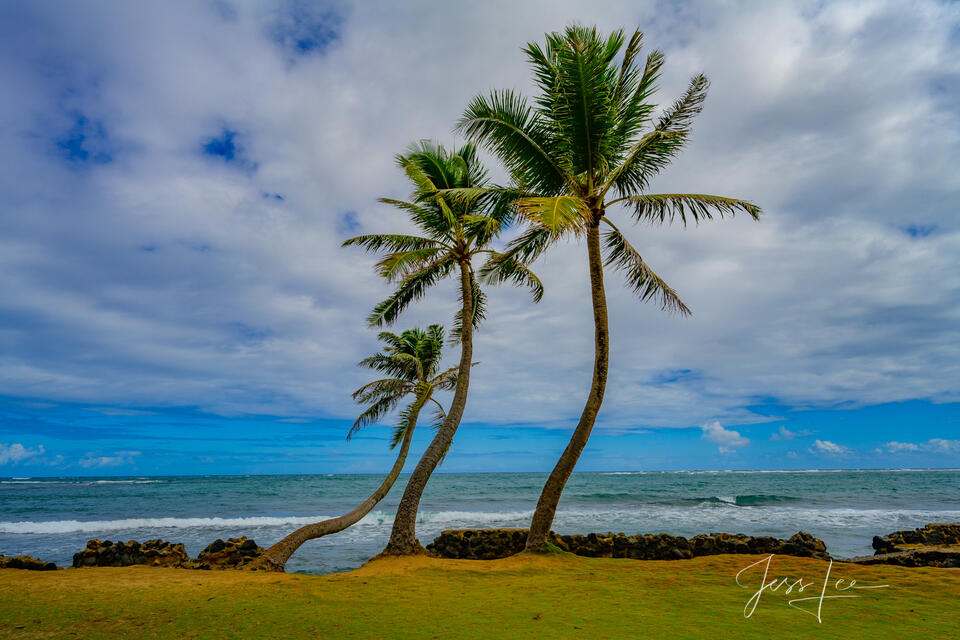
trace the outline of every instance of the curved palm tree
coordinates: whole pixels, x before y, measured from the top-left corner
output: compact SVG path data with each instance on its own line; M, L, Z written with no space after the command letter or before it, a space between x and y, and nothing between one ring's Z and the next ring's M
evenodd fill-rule
M422 297L431 286L448 277L459 276L459 307L454 335L462 347L457 382L449 411L410 477L398 507L391 535L384 553L400 555L422 552L422 547L415 535L416 516L427 481L450 447L466 406L472 351L473 330L485 316L485 297L478 285L472 262L475 255L487 254L509 264L513 282L531 287L535 301L542 296L542 284L528 268L490 249L491 242L514 217L510 201L494 192L481 191L488 185L486 174L471 144L449 153L442 145L421 141L395 160L415 186L411 201L403 201L384 198L380 200L407 213L422 235L371 234L348 239L343 245L358 245L369 251L387 254L377 265L379 274L398 285L393 294L376 306L368 320L372 325L390 324L412 302ZM448 197L446 190L480 189L476 194Z
M657 275L608 217L611 208L627 208L636 222L671 223L678 218L684 224L742 211L757 219L761 208L744 200L701 194L646 194L651 179L671 161L688 138L692 118L701 111L709 83L705 75L694 76L684 94L654 119L655 105L650 102L664 57L653 50L640 65L641 32L637 30L626 44L622 30L603 37L596 29L573 25L563 32L547 34L545 46L530 42L524 50L531 65L539 92L533 107L512 91L504 90L473 98L458 124L458 129L496 154L506 167L518 193L514 205L530 226L482 269L481 276L497 282L513 276L516 265L528 264L559 239L570 236L586 237L595 327L595 361L590 392L577 427L544 487L532 520L526 549L541 550L548 535L562 491L587 441L603 399L607 376L609 343L603 275L604 264L623 272L629 285L642 301L656 300L663 309L689 316L690 311L671 287ZM461 196L477 197L478 193L463 191Z
M358 365L370 368L389 376L366 384L353 393L353 399L367 407L354 422L348 434L348 439L363 427L378 422L397 407L405 397L412 396L412 401L400 413L400 420L393 432L390 446L393 450L399 443L400 449L393 467L382 483L361 505L344 515L302 527L267 549L249 568L282 572L291 555L305 542L343 530L359 521L389 492L404 466L412 437L421 410L429 403L436 404L435 411L438 424L445 416L443 408L433 397L435 389L452 390L457 386L457 367L438 372L444 339L443 326L431 325L425 330L415 328L404 331L398 335L388 332L381 332L378 339L386 345L382 351L361 361Z

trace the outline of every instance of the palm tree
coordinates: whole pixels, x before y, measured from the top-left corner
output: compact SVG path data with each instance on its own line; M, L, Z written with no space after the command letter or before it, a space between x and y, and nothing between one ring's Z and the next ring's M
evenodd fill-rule
M358 245L369 251L387 254L377 265L379 274L398 285L393 294L376 306L368 320L371 325L391 324L411 302L422 297L431 286L448 277L459 276L459 307L454 335L462 346L457 381L449 411L410 477L398 507L391 535L385 553L399 555L422 552L422 548L415 535L416 516L427 481L448 450L461 420L466 404L472 355L473 331L485 316L485 297L478 285L472 262L475 255L486 254L510 264L512 281L531 287L535 301L542 296L542 284L530 270L490 248L491 242L513 218L510 200L483 192L475 196L446 197L445 189L482 189L488 185L486 173L476 155L474 146L468 144L450 153L442 145L422 140L396 159L415 187L410 202L384 198L380 200L407 213L423 235L370 234L349 239L343 245Z
M306 541L341 531L356 523L372 510L375 505L387 495L403 468L420 412L429 403L436 404L435 411L438 424L445 415L443 407L432 397L436 389L453 390L457 383L457 367L438 372L444 339L443 326L433 324L425 330L418 328L406 330L399 335L387 331L379 333L379 340L386 345L382 351L361 361L358 365L376 370L389 376L366 384L353 393L354 401L367 406L353 424L347 436L348 440L364 426L378 422L397 407L404 398L412 395L412 401L400 413L400 420L393 432L390 446L393 450L399 443L400 449L392 469L377 489L357 508L341 516L302 527L271 546L250 568L282 572L290 556Z
M533 70L539 93L532 107L513 91L503 90L473 98L458 124L458 130L494 153L505 165L517 190L516 209L530 226L482 269L481 276L497 282L512 277L516 265L528 264L555 242L564 237L586 237L595 327L595 363L589 396L569 443L547 480L534 513L526 549L543 550L563 488L588 440L603 398L607 378L609 343L603 275L604 264L623 272L629 285L642 301L656 300L663 309L688 316L691 312L669 285L658 276L608 217L611 208L626 208L636 222L671 223L678 218L684 224L742 211L757 219L762 210L751 202L708 194L646 194L652 178L669 163L687 141L692 118L701 111L709 82L703 74L693 77L685 93L654 120L655 105L650 102L664 57L655 50L639 65L642 34L636 30L618 59L625 40L621 30L604 37L595 29L572 25L562 33L547 34L545 46L530 42L524 50ZM477 197L478 193L463 191L461 196ZM601 223L605 228L601 248Z

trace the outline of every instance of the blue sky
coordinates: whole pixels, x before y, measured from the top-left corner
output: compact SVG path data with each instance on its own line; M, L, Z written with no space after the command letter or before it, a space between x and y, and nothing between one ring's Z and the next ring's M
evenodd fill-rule
M711 92L687 149L652 190L715 193L751 199L766 210L761 224L739 219L686 228L627 227L627 235L695 312L686 320L637 303L614 272L607 276L613 351L608 395L580 469L960 467L960 151L960 7L954 3L601 3L586 10L578 3L399 3L240 2L212 1L162 4L5 2L0 11L0 329L0 476L380 472L389 467L388 426L372 427L348 442L343 438L355 412L349 393L368 378L354 363L378 347L363 318L389 290L373 273L371 258L338 246L353 233L407 230L404 218L376 201L409 191L392 157L419 137L453 142L452 125L473 93L501 87L531 90L520 46L574 20L646 31L646 44L667 53L659 100L669 104L701 70L712 79ZM563 447L581 408L593 360L584 248L570 243L536 265L548 291L538 306L514 289L490 289L490 317L477 337L477 369L465 420L444 471L549 470ZM450 324L456 300L452 287L441 287L396 325ZM414 442L421 451L431 434L425 427Z

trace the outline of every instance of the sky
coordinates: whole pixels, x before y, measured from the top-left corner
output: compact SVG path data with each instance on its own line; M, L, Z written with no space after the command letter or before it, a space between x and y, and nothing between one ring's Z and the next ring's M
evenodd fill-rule
M371 377L355 364L379 346L364 317L391 290L373 271L374 258L340 243L359 233L410 231L402 213L377 202L378 197L405 198L411 190L393 157L419 138L459 144L452 127L472 96L502 87L532 95L531 76L520 47L572 22L646 32L645 45L667 55L656 101L669 106L695 74L705 72L713 85L686 149L652 184L651 191L709 193L749 199L765 210L759 224L744 216L685 228L632 225L625 211L609 212L650 265L678 291L694 315L683 319L637 301L616 272L607 272L612 354L606 399L578 470L960 467L960 4L935 2L327 2L11 2L0 7L0 476L383 472L391 466L390 420L344 440L358 409L350 393ZM593 340L585 245L561 244L534 265L547 290L539 305L510 287L489 288L489 317L475 338L475 367L466 415L442 471L545 471L552 468L580 414L593 368ZM457 292L451 281L403 314L393 329L452 322ZM426 424L417 431L408 471L433 434ZM494 178L506 180L493 158L483 156ZM458 350L448 346L445 361L454 366Z

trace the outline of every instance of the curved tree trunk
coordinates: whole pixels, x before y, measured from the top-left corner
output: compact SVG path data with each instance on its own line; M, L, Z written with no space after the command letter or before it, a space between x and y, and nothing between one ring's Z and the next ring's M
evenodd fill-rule
M587 228L588 257L595 327L595 363L590 392L578 424L567 446L550 475L543 489L533 516L525 548L528 551L542 551L553 522L555 514L563 489L573 470L588 440L603 399L608 371L609 349L609 339L607 313L603 280L603 267L599 241L599 218Z
M466 262L460 262L462 308L461 355L457 384L450 408L442 424L409 479L398 507L390 539L383 553L394 555L409 555L424 552L423 548L417 540L415 530L416 518L422 494L431 475L446 453L459 426L466 404L472 358L473 311L473 296L470 265Z
M376 504L386 496L402 470L407 456L419 413L432 394L428 394L415 404L410 419L410 426L405 432L397 458L390 472L378 488L360 506L344 515L317 523L306 525L290 534L269 548L253 563L247 568L280 572L284 571L286 563L294 552L307 541L344 530L357 522L370 512Z

